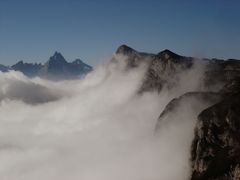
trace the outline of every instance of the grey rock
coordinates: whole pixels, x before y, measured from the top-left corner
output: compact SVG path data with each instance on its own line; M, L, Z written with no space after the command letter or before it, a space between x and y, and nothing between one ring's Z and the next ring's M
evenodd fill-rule
M223 180L233 179L231 176L233 170L239 170L240 156L240 91L239 86L240 80L238 83L230 82L230 86L226 85L221 92L225 92L224 93L220 102L204 110L199 114L198 119L197 125L195 131L195 136L193 141L191 153L192 171L192 180L217 179L215 180L225 179ZM240 178L240 174L239 176L236 180ZM234 90L238 89L238 91Z

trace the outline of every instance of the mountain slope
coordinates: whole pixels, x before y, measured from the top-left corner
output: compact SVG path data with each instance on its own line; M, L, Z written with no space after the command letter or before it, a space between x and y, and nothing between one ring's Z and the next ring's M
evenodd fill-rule
M140 92L149 91L156 91L160 92L164 86L171 89L171 87L176 85L178 82L179 73L180 74L187 71L194 67L195 64L200 63L204 66L204 83L205 87L211 90L217 85L221 84L222 85L226 84L227 82L240 76L240 61L233 59L226 60L214 59L199 59L191 57L182 56L175 53L167 49L162 51L157 54L147 53L143 52L139 52L133 48L123 45L116 50L115 54L118 56L124 56L126 60L128 67L134 67L138 66L142 62L148 65L148 69Z
M193 172L192 176L192 180L215 179L229 180L230 179L240 179L240 165L239 167L240 159L240 80L229 82L230 86L225 86L223 90L222 100L218 103L211 106L207 108L199 114L197 123L195 131L195 136L193 141L191 153L192 157L192 168Z
M215 180L235 180L240 179L240 108L240 61L233 59L226 60L214 59L199 59L188 57L178 55L168 50L164 50L157 54L142 53L124 45L117 50L115 54L125 56L129 68L134 68L143 62L147 64L148 68L140 92L153 91L160 93L165 89L173 96L179 93L180 97L174 97L160 114L155 128L157 135L162 123L166 125L167 121L172 121L181 122L186 124L193 121L186 121L189 117L196 123L195 132L191 147L191 163L192 167L191 180L204 180L208 179ZM199 81L202 86L201 91L188 92L195 89L185 89L181 92L181 84L187 85L192 83L191 79ZM196 67L202 67L202 73L198 80L196 77L200 71L196 71ZM190 80L188 76L183 76L183 74L190 74ZM200 63L202 66L195 66ZM185 95L180 95L183 91ZM195 69L192 73L188 73ZM190 113L189 115L184 113Z

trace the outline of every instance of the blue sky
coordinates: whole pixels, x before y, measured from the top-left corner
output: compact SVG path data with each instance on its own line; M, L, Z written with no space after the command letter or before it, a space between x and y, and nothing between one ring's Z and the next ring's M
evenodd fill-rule
M240 0L147 0L0 0L0 64L10 65L20 60L27 62L44 62L56 51L60 51L65 57L69 61L79 58L92 65L97 64L104 59L110 57L119 45L126 44L138 50L156 53L166 48L180 54L202 57L235 58L240 59Z

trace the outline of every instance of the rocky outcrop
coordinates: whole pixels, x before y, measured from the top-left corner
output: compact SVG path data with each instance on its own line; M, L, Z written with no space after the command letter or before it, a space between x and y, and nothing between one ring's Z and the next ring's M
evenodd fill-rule
M126 61L126 65L127 69L137 67L142 63L144 63L148 65L152 60L155 56L155 54L148 53L142 52L140 52L126 45L122 45L116 50L115 54L111 60L111 62L118 62L118 58L123 59Z
M117 50L115 54L115 55L119 56L123 56L123 59L125 59L127 64L127 68L133 68L138 66L139 64L144 63L147 65L147 70L146 75L144 81L140 90L140 92L151 91L158 91L160 92L164 85L165 86L171 87L174 81L176 82L177 81L178 73L182 72L183 71L192 67L193 63L193 58L181 56L174 53L167 49L157 54L146 53L144 52L139 52L125 45L121 45ZM112 61L116 61L116 58L113 58Z
M168 88L170 88L177 84L178 78L180 73L189 69L193 66L194 61L193 58L186 57L178 55L168 50L165 50L161 52L154 56L149 65L144 81L142 86L141 91L156 91L160 92L165 85Z
M179 77L182 72L186 72L192 69L197 62L201 62L204 64L203 75L201 80L204 87L204 92L187 92L183 95L170 101L160 115L157 122L155 132L157 133L164 121L178 118L174 114L180 107L193 100L200 103L195 106L188 106L196 113L190 117L197 120L194 137L191 148L191 161L192 171L191 180L240 180L240 77L240 61L232 59L227 60L213 59L205 59L199 60L194 58L177 55L169 50L164 50L157 54L152 54L142 53L124 45L117 50L116 54L121 54L125 56L127 61L128 67L133 67L137 66L139 62L145 61L148 67L140 92L153 91L161 92L164 87L169 90L173 87L178 87ZM193 76L198 75L193 73ZM208 91L213 90L213 92Z
M178 84L179 80L179 74L187 71L194 67L194 65L200 62L204 65L203 80L203 84L206 90L217 91L225 84L230 81L240 76L240 61L233 59L226 60L216 59L199 59L191 57L182 56L175 53L167 49L162 51L157 54L147 53L143 52L139 52L132 48L125 45L121 45L114 54L123 56L127 63L127 67L133 68L144 62L148 67L145 78L141 87L140 92L151 91L156 91L160 92L164 87L170 89ZM113 62L115 59L113 57Z
M195 131L195 136L193 141L191 153L193 174L192 175L192 180L198 180L213 179L220 180L240 179L240 170L239 166L240 162L240 89L239 82L234 81L226 85L222 92L224 92L223 99L222 101L206 109L199 114L198 119L197 125Z
M177 98L175 98L168 103L158 119L155 129L155 133L157 134L162 125L166 125L166 120L168 121L174 117L179 120L183 120L179 116L178 110L184 106L190 105L192 109L188 111L194 111L194 116L186 116L197 120L194 137L191 148L191 161L192 171L191 180L236 180L240 179L240 81L235 80L227 84L219 93L209 92L193 92L187 93Z

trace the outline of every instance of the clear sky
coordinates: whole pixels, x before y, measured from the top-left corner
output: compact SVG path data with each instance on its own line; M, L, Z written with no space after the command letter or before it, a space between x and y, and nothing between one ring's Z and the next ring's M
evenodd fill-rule
M92 65L98 64L103 59L111 56L118 46L122 44L126 44L138 50L156 53L164 49L169 49L177 53L185 55L191 55L201 57L236 58L240 59L240 0L0 0L0 64L10 65L20 60L27 62L45 62L56 51L60 51L65 57L69 61L79 58Z

